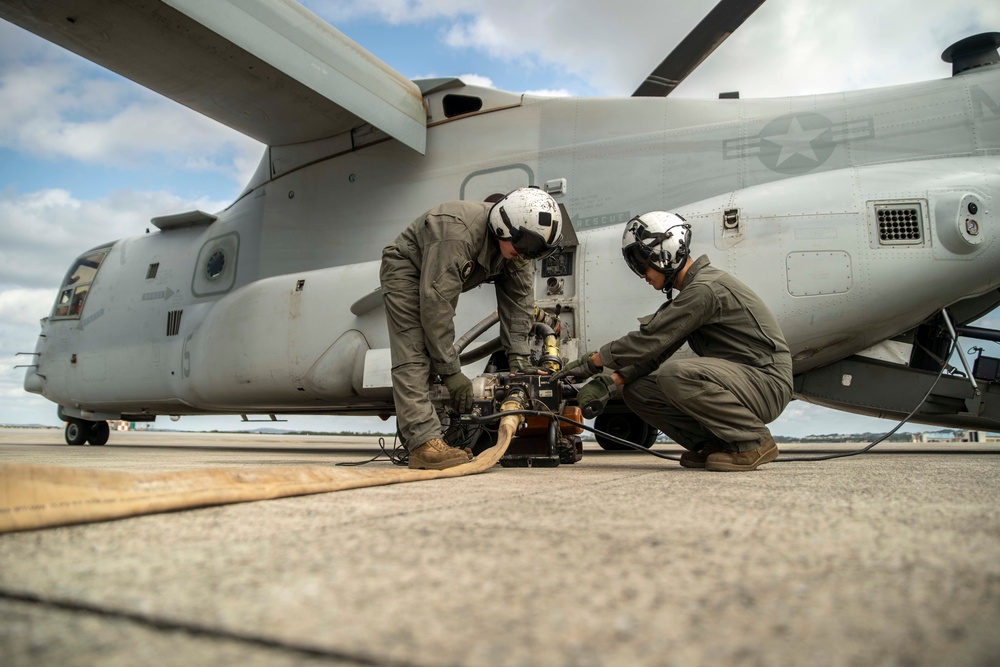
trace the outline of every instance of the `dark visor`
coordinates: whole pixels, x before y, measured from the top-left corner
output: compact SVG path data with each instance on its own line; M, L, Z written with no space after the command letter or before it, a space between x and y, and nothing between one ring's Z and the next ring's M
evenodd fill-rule
M512 238L511 242L514 248L522 258L531 260L544 258L551 254L558 249L562 239L561 234L551 245L546 243L545 239L535 232L521 228Z
M651 249L643 243L637 241L623 249L623 255L626 262L630 269L637 275L641 277L645 276L652 254Z

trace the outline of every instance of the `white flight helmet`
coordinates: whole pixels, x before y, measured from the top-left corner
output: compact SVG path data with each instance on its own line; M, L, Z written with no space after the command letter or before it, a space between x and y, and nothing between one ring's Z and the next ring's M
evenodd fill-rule
M559 207L552 197L540 189L525 187L514 190L495 203L490 211L488 220L490 229L498 239L511 242L521 257L531 260L545 257L558 249L562 241L562 220Z
M666 276L667 280L664 290L672 289L674 275L685 263L690 254L691 228L680 215L662 211L653 211L635 217L627 223L622 240L622 253L629 268L640 277L644 277L648 268L652 268Z

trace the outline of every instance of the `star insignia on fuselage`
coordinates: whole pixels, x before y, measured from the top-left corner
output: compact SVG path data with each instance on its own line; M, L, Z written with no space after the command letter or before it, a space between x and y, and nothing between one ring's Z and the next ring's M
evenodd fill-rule
M830 138L832 133L829 121L811 129L804 128L798 116L793 116L783 134L765 134L762 130L761 137L762 141L761 152L763 161L765 153L769 155L771 149L766 144L771 144L778 147L779 151L773 169L782 168L791 160L799 156L804 159L796 161L803 166L811 168L824 161L820 156L827 152L832 152L833 144Z
M730 139L723 141L723 158L728 159L756 156L765 167L776 172L791 175L803 174L812 171L826 162L832 155L838 144L854 140L874 138L874 122L871 117L858 119L835 124L827 117L815 112L802 112L780 116L766 123L756 136Z

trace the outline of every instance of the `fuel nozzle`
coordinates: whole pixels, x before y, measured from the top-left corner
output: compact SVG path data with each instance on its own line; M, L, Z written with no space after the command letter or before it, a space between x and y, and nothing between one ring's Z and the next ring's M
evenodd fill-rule
M608 401L608 396L606 395L603 397L591 400L584 404L580 404L582 414L585 419L592 419L600 415L604 410Z
M531 404L531 400L528 391L524 386L515 385L508 388L506 395L501 405L501 411L504 412L515 410L524 410L529 408Z
M615 387L613 379L607 375L597 375L580 389L576 397L584 418L591 419L601 414L605 408Z
M513 386L509 388L500 408L501 413L524 410L528 409L531 404L531 399L526 388L522 386ZM517 430L524 423L525 419L524 415L518 414L503 416L502 424L505 422L512 427L512 432Z
M558 330L553 328L547 321L540 320L533 325L533 334L542 341L543 349L543 355L538 361L538 365L551 373L559 372L562 366L558 338ZM544 313L544 311L536 311L536 318L539 312ZM554 319L558 325L558 318Z

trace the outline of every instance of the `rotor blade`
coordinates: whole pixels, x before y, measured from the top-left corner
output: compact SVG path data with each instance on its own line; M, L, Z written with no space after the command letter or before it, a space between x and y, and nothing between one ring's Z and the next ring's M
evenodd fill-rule
M705 17L674 49L634 92L632 97L665 97L685 79L706 58L723 42L762 4L765 0L721 0Z

